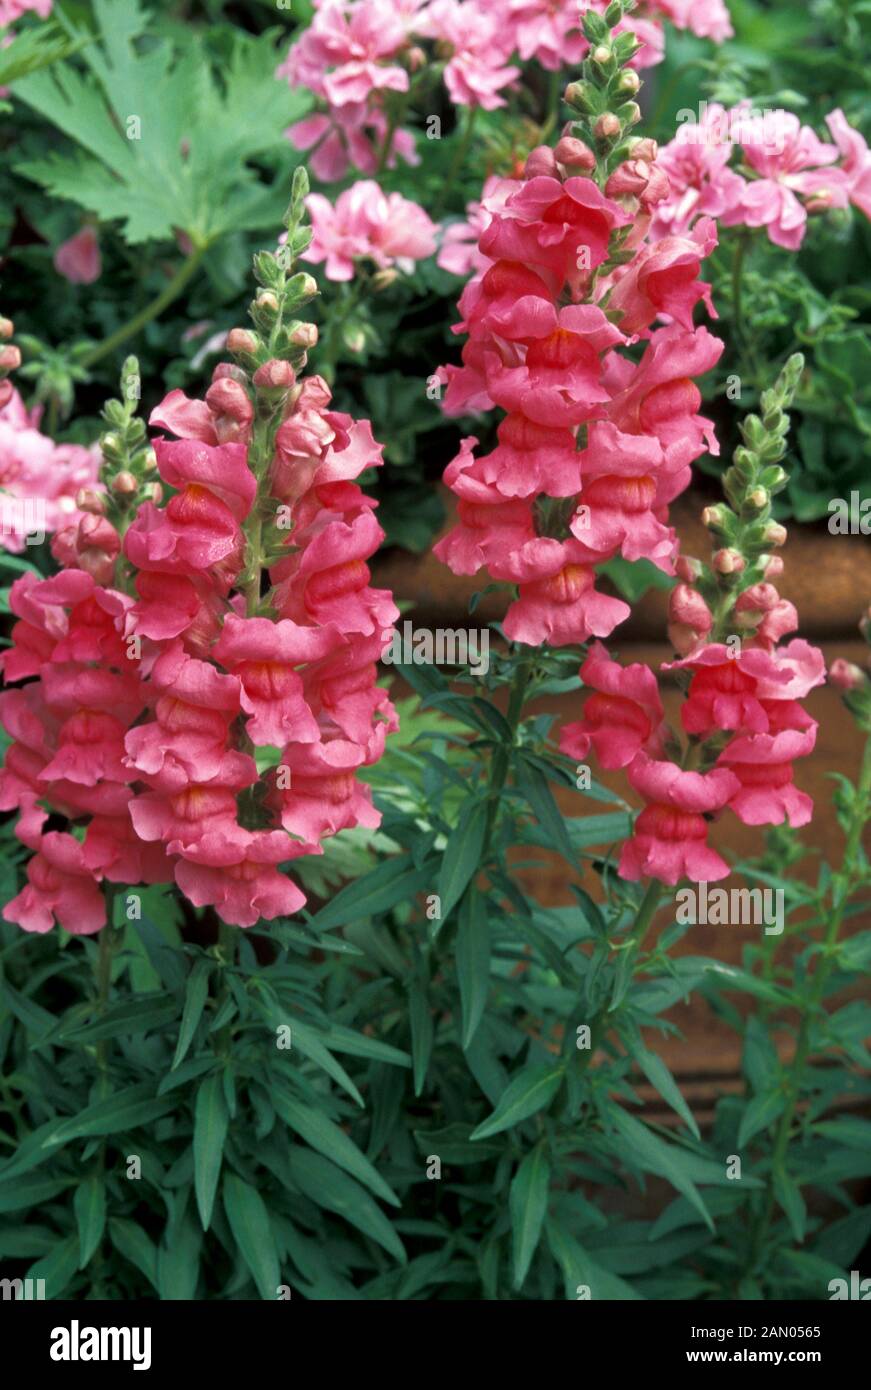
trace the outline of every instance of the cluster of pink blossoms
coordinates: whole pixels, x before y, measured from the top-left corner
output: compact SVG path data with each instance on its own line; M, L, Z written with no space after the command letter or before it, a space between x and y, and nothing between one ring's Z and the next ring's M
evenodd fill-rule
M444 477L457 499L457 521L435 551L456 574L486 573L516 587L503 624L507 638L533 646L578 644L606 636L630 614L623 601L596 591L596 568L613 556L647 560L682 581L672 590L670 635L680 658L663 668L691 674L681 722L707 771L695 771L674 760L656 677L646 665L620 666L597 641L580 670L589 694L582 719L563 728L559 743L566 756L582 760L593 747L605 768L626 768L630 784L646 803L621 854L618 871L625 878L717 880L729 872L723 858L707 845L708 820L727 806L748 825L808 822L812 802L792 784L792 761L812 751L817 727L798 702L826 678L822 654L799 639L780 647L780 638L797 627L797 615L770 582L782 568L777 556L766 561L765 580L748 587L733 604L739 649L719 636L705 598L692 586L701 567L679 556L667 505L688 485L691 464L706 450L718 452L711 422L698 415L701 397L692 379L715 366L724 345L693 321L698 302L715 313L698 267L717 241L713 220L701 217L687 232L649 241L649 228L670 191L653 142L639 140L603 186L583 174L596 168L596 158L568 129L554 150L543 147L530 154L525 180L488 189L476 252L478 272L461 296L464 365L443 369L449 413L504 409L493 452L476 456L474 438L466 439ZM744 562L738 554L723 550L714 568L738 573ZM784 529L772 524L764 537L772 546L783 542ZM636 363L623 350L640 343Z
M452 415L499 406L505 411L493 452L477 457L475 437L465 439L444 478L458 499L458 523L435 549L455 573L474 574L484 566L492 579L519 585L504 624L507 637L532 644L571 645L609 634L629 613L626 604L595 589L593 568L613 557L645 558L672 575L677 548L667 506L689 483L691 462L716 445L711 424L698 413L702 397L691 379L715 366L723 343L693 323L693 308L700 299L709 304L708 288L698 277L700 262L716 241L710 219L688 236L665 239L653 248L643 241L651 210L668 187L652 159L652 141L637 144L635 157L614 172L604 191L575 168L591 167L592 155L580 141L565 135L554 151L542 146L528 158L526 179L509 190L500 209L493 211L477 245L490 266L467 285L460 300L466 342L462 367L446 367L445 410ZM631 260L622 266L607 265L613 232L630 226ZM619 350L640 341L646 344L637 364Z
M374 180L360 180L340 194L334 205L321 194L310 194L306 202L313 229L313 241L301 258L313 264L325 263L326 278L336 281L346 281L354 278L357 262L372 262L380 271L396 267L408 273L413 270L415 262L431 256L436 248L435 226L422 208L396 192L386 195Z
M26 885L3 914L29 931L47 931L55 918L70 932L93 933L107 920L100 880L123 885L173 881L195 906L213 905L223 921L243 927L300 909L305 897L280 866L301 855L321 853L321 841L347 827L377 825L380 818L356 772L379 758L397 718L385 692L376 686L376 665L398 611L389 592L372 589L367 561L383 537L373 507L354 479L382 460L369 426L330 409L330 390L318 375L297 382L291 362L269 357L250 375L231 362L219 365L203 402L174 389L152 413L151 424L176 436L153 441L161 484L150 484L126 531L96 509L55 552L66 568L50 579L25 574L12 587L13 646L2 658L6 682L27 682L0 695L0 718L13 740L0 781L0 808L21 810L16 834L33 852ZM264 356L255 334L234 329L230 351ZM271 414L275 442L262 470L257 431ZM136 479L123 470L113 481L116 492L136 492ZM296 328L296 343L310 347L317 335L311 324ZM69 829L45 829L49 814L73 822ZM261 567L273 586L261 600ZM158 505L163 486L173 491L165 506Z
M848 123L842 110L836 109L825 118L833 143L824 142L794 114L781 110L757 113L746 103L727 111L717 103L705 108L700 119L682 124L675 139L660 150L659 162L670 180L670 195L658 205L650 231L651 239L688 232L700 216L716 217L723 226L764 227L773 244L796 251L805 237L808 214L854 206L871 219L871 153L862 135ZM743 174L731 166L736 149L740 152Z
M384 101L388 93L408 93L413 77L433 60L442 62L445 87L454 105L493 110L505 104L505 92L521 74L516 61L535 60L551 72L578 63L589 47L580 27L586 10L605 11L607 0L398 0L316 0L313 23L291 47L276 76L315 94L324 109L293 125L286 134L298 149L310 151L311 170L325 182L343 178L350 164L365 173L373 173L390 129L390 168L398 157L411 164L418 163L412 131L391 128ZM642 68L661 61L665 49L661 20L719 42L733 33L723 0L650 0L614 31L631 30L641 42L633 64ZM429 59L421 44L434 45Z
M0 0L0 28L16 22L28 13L34 13L40 18L47 19L51 13L54 0Z
M18 393L7 380L0 384L0 528L0 544L5 549L19 554L28 543L36 543L48 535L78 524L82 517L75 500L81 489L96 486L99 469L98 452L77 445L56 443L39 430L41 409L27 411ZM17 349L6 347L2 352L13 352L17 361Z

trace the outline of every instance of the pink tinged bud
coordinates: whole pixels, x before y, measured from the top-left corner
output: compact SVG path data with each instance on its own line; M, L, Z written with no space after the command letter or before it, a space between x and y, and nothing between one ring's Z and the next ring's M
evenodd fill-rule
M717 528L721 526L723 521L723 512L719 506L708 506L703 509L701 517L702 523L707 529Z
M703 634L709 631L712 625L712 617L707 604L699 592L687 584L680 583L670 591L668 611L670 621L690 627Z
M766 527L765 534L766 543L776 546L781 546L786 542L788 533L786 528L779 523L773 522Z
M0 369L7 371L17 370L21 363L21 353L17 346L10 345L0 349Z
M770 502L770 495L766 489L762 487L756 487L748 496L747 501L754 507L761 510Z
M103 515L85 515L79 524L78 531L78 545L80 549L89 548L99 549L110 555L116 555L120 550L121 543L118 533L113 525Z
M315 347L318 341L318 330L317 325L310 323L300 323L289 335L289 342L294 345L306 349L310 349Z
M262 308L277 313L279 307L279 303L277 297L272 291L266 290L261 290L256 297L256 303Z
M415 45L410 48L407 53L407 60L410 71L415 72L426 62L426 55L423 49Z
M568 169L574 170L591 171L596 167L596 159L594 154L583 141L570 135L564 135L557 144L553 152L557 163Z
M730 548L717 550L713 557L713 567L717 573L723 575L740 574L745 568L745 559L738 551Z
M258 368L254 375L253 380L255 387L263 389L287 390L295 384L295 371L289 362L278 359L271 359Z
M226 377L213 382L206 393L205 400L211 411L218 416L228 416L240 425L248 425L253 418L254 409L245 389L239 382Z
M780 556L770 556L765 567L764 573L766 580L772 580L782 576L784 569L784 559Z
M646 189L650 174L650 166L643 160L633 159L620 164L608 179L605 188L606 195L615 198L623 196L640 196Z
M248 330L241 328L230 329L227 339L227 349L235 355L250 355L257 352L259 344L257 338Z
M105 516L105 497L91 488L80 488L75 497L76 508L94 516Z
M606 45L597 45L590 54L592 61L599 65L607 63L612 56L611 51Z
M754 612L763 613L773 610L780 601L780 596L776 588L771 583L759 583L751 586L742 592L736 600L735 609L736 613Z
M557 177L557 162L554 150L548 146L542 145L532 150L525 162L525 173L528 179L540 176Z
M148 499L158 506L163 499L163 487L159 482L155 482L150 485L148 492Z
M631 96L635 95L639 90L641 85L641 81L637 73L632 69L626 69L621 75L618 82L618 90Z
M7 340L12 337L14 330L14 325L12 320L4 317L0 317L0 339Z
M838 657L831 665L829 669L829 682L842 691L854 691L868 685L868 678L861 668Z
M138 481L130 471L122 470L113 478L110 485L113 492L122 496L127 496L135 494L138 488Z
M236 364L230 363L220 363L215 366L212 375L212 383L224 379L229 379L238 382L243 388L247 386L248 380L248 376L245 370Z
M77 234L59 246L54 255L53 262L55 269L72 284L91 284L99 278L102 268L97 234L93 227L85 227Z
M643 160L653 166L658 156L659 148L656 141L647 137L639 137L632 142L631 147L632 159Z
M594 131L597 137L601 139L614 139L621 133L622 127L620 120L614 113L607 112L600 115L595 124Z
M681 555L676 561L675 568L678 578L692 585L701 575L703 567L701 562L693 557Z

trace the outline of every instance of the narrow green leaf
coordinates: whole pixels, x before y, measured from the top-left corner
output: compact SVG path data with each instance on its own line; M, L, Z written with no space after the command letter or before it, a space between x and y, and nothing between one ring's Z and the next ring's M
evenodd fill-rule
M381 862L376 869L347 885L307 923L312 929L321 932L385 912L401 902L406 902L434 881L435 869L432 860L416 868L410 855L406 854Z
M806 1206L798 1185L792 1176L782 1168L774 1170L773 1179L773 1186L776 1199L786 1215L796 1242L801 1243L805 1240L807 1217Z
M774 1122L783 1110L785 1102L785 1093L779 1089L752 1097L743 1113L738 1135L738 1146L740 1147L747 1143L758 1133Z
M274 1300L281 1282L279 1262L267 1209L258 1192L236 1174L228 1172L224 1177L222 1189L224 1207L231 1230L241 1255L263 1299Z
M550 1166L544 1145L540 1143L521 1163L511 1183L509 1198L513 1243L514 1288L520 1289L526 1277L533 1255L538 1244L547 1210L550 1178Z
M528 1066L514 1076L501 1096L492 1115L473 1131L471 1139L483 1139L509 1128L545 1107L554 1097L564 1077L564 1065L541 1064Z
M213 1075L206 1078L198 1088L195 1105L193 1145L194 1173L196 1200L202 1226L205 1231L209 1228L222 1160L229 1119L221 1075Z
M463 898L460 909L456 945L456 965L461 1003L461 1045L465 1050L473 1040L485 1008L489 989L491 952L490 932L486 912L486 900L471 886Z
M141 1083L93 1103L77 1114L60 1122L44 1139L42 1147L47 1148L65 1143L74 1138L112 1134L149 1123L170 1111L174 1106L173 1100L168 1098L155 1098L151 1093L151 1083Z
M323 1209L336 1213L379 1244L404 1265L407 1257L401 1242L390 1222L369 1193L339 1168L312 1150L296 1146L290 1152L289 1165L291 1176L304 1195Z
M441 912L443 921L459 900L476 871L480 866L486 831L488 804L482 800L470 800L465 803L456 826L452 832L445 847L438 879L437 891L441 901Z
M629 1166L637 1163L641 1168L664 1177L693 1204L711 1230L714 1229L713 1221L694 1183L688 1175L682 1150L667 1143L640 1121L615 1104L607 1109L607 1118L627 1145L626 1156Z
M199 1281L200 1259L203 1237L202 1232L191 1217L185 1216L180 1222L171 1224L157 1253L157 1285L161 1300L191 1302L195 1297Z
M79 1183L73 1202L79 1238L79 1269L84 1268L99 1245L102 1238L106 1222L106 1198L104 1181L98 1175L92 1174Z
M79 1268L79 1240L75 1235L71 1235L63 1241L59 1241L49 1253L30 1266L25 1277L29 1279L45 1281L45 1299L59 1299Z
M419 1097L423 1089L432 1052L434 1032L432 1014L426 990L422 982L415 978L409 984L409 1019L411 1032L414 1094Z
M550 838L552 846L572 865L576 857L566 826L566 819L560 811L546 778L539 768L521 756L516 761L517 785L541 827Z
M700 1138L699 1130L694 1117L672 1074L663 1060L647 1048L640 1034L634 1034L626 1038L627 1048L631 1056L650 1083L683 1120L696 1138Z
M392 1205L400 1206L399 1199L349 1137L323 1113L308 1106L288 1094L283 1087L276 1087L272 1095L277 1112L293 1130L311 1146L363 1183L378 1196Z
M572 1300L585 1301L618 1300L622 1301L639 1300L643 1298L632 1286L618 1276L603 1268L589 1254L565 1229L549 1218L545 1226L548 1245L564 1274L566 1297Z
M208 993L209 977L213 967L212 962L205 959L199 959L195 963L187 979L185 990L185 1000L179 1033L171 1070L175 1070L184 1059L192 1041L200 1020Z
M116 1250L145 1276L156 1290L158 1288L157 1263L157 1248L137 1223L126 1218L118 1218L110 1217L108 1223L109 1236Z

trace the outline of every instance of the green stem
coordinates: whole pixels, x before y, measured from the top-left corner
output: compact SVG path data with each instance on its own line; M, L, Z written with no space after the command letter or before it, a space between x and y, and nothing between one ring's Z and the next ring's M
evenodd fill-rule
M519 661L514 673L507 714L507 721L511 729L512 743L500 745L494 752L491 763L488 795L490 800L481 857L481 864L486 863L498 813L499 800L508 775L511 752L514 744L535 660L534 654L530 653Z
M81 365L86 368L91 367L137 333L147 324L160 315L181 293L195 273L207 247L199 245L185 260L161 292L147 305L107 338L97 345L81 359Z
M447 207L449 199L461 167L465 161L470 149L476 123L479 108L473 106L468 108L464 131L458 144L446 179L434 213L435 220L439 219Z
M756 1265L762 1253L774 1209L774 1180L783 1169L796 1110L801 1094L805 1069L811 1052L813 1029L831 970L845 911L853 888L860 876L859 857L863 829L871 811L871 736L866 741L841 868L832 880L831 899L832 907L822 949L805 1002L795 1051L786 1080L787 1099L777 1127L763 1206L754 1230L752 1249L752 1266Z

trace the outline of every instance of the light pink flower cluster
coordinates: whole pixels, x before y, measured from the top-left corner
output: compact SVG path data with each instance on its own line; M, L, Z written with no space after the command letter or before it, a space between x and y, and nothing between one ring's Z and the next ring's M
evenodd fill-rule
M53 0L0 0L0 27L14 23L28 13L34 13L39 17L44 19L48 18L52 10Z
M825 118L834 143L823 142L793 114L782 110L754 114L746 103L728 111L716 104L704 109L701 120L683 123L675 139L663 148L659 158L671 184L670 196L657 206L651 232L653 239L688 232L699 216L713 216L725 226L764 227L772 243L793 251L801 245L806 232L808 214L854 205L867 217L871 217L871 152L861 134L850 126L840 108ZM733 167L735 150L740 150L741 174Z
M443 80L454 105L494 110L506 104L506 92L521 74L517 61L535 60L551 72L578 63L590 48L579 27L588 8L604 14L609 0L381 0L316 0L313 22L293 45L275 75L315 94L323 109L288 128L287 136L298 149L310 151L309 162L314 173L325 182L342 178L350 165L370 175L379 167L379 151L389 137L389 168L400 158L411 164L418 163L412 131L392 126L384 104L388 93L408 93L413 76L433 61L443 61ZM634 32L641 45L631 64L641 69L661 61L664 53L663 19L719 42L732 33L723 0L651 0L615 29ZM431 60L420 45L432 44Z
M604 768L626 767L629 782L647 803L621 853L619 872L626 879L654 877L672 885L683 877L711 882L729 874L727 863L707 843L707 818L729 807L746 825L805 824L811 819L812 801L793 784L793 761L813 751L817 726L799 702L826 678L822 652L798 638L781 647L780 638L797 627L796 611L768 581L749 586L735 601L734 620L739 633L750 633L739 645L707 640L713 620L704 600L689 583L678 584L671 596L672 637L678 646L690 645L686 655L661 669L691 673L687 696L681 707L681 723L711 771L686 770L663 755L670 739L656 680L646 665L621 666L597 643L581 668L582 679L594 693L587 696L582 719L563 728L559 744L565 755L583 761L592 746ZM689 562L679 561L679 569L690 578Z
M698 277L700 262L716 241L712 222L701 223L690 237L673 237L650 247L642 237L651 209L665 190L650 141L636 144L636 157L615 170L603 193L592 179L571 171L592 161L583 143L567 135L553 151L542 146L527 160L527 175L492 212L477 244L490 267L467 285L460 300L466 342L462 366L445 368L447 413L503 409L494 451L476 455L477 438L466 438L444 477L457 499L458 524L436 545L436 554L457 574L474 574L484 566L490 578L519 586L503 623L507 637L533 645L582 643L592 635L603 637L628 616L627 604L596 589L594 569L612 557L647 558L666 573L674 573L675 533L668 523L668 504L688 485L691 462L716 445L711 423L698 414L701 398L692 378L715 366L723 344L692 320L699 299L710 307L708 288ZM609 261L613 233L634 223L631 260L616 267ZM644 346L634 362L623 350L638 342Z
M436 248L435 226L421 207L397 193L385 194L374 180L360 180L340 194L333 205L321 194L310 194L306 202L314 234L310 247L301 258L313 264L325 263L325 274L330 280L347 281L354 277L357 262L371 262L381 270L396 266L409 274L416 262L433 254Z
M92 284L99 278L102 272L102 262L96 228L88 225L58 247L52 260L56 271L73 284Z
M298 856L319 853L322 840L349 826L377 826L380 817L355 773L378 759L397 718L385 692L376 686L378 660L397 612L390 593L370 587L367 561L382 539L371 501L353 480L382 460L369 426L330 409L330 390L319 376L297 382L289 362L273 359L248 376L234 364L219 364L204 402L172 390L152 414L151 423L177 437L155 440L157 469L171 496L165 506L144 500L123 537L106 516L88 515L61 557L68 568L47 581L26 574L13 585L10 604L18 619L4 663L5 680L29 682L0 696L0 718L13 739L0 782L0 809L19 808L18 837L33 851L26 888L5 908L4 917L31 931L47 931L55 918L70 932L93 933L106 922L100 883L174 882L195 906L213 905L223 921L243 927L298 910L305 898L281 867ZM257 409L264 399L284 401L268 469L259 480L249 463ZM49 811L72 822L69 830L43 829ZM261 601L261 564L269 567L270 598Z
M39 430L41 409L26 410L19 394L8 382L3 382L5 402L0 409L0 543L7 551L20 552L30 543L79 523L84 515L77 507L76 498L81 489L95 487L99 471L98 451L71 444L57 444Z

